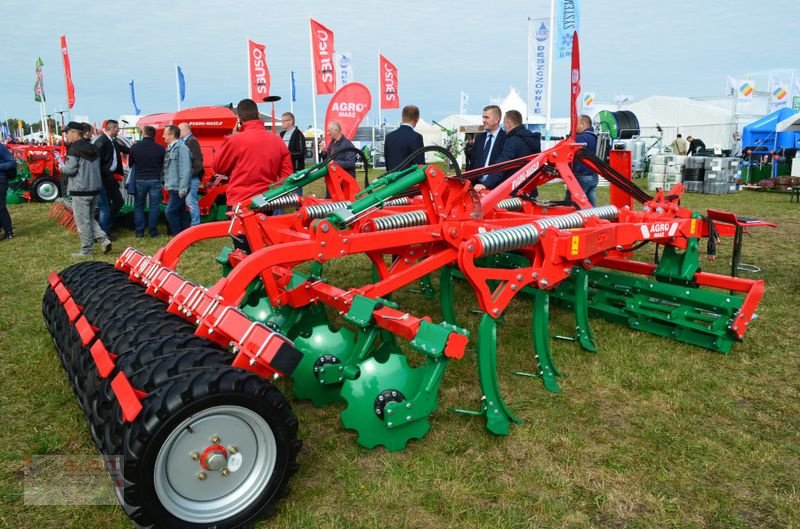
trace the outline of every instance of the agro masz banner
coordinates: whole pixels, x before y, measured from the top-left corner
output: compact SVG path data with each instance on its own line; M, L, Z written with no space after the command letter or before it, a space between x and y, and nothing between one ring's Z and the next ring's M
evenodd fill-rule
M371 108L371 95L367 87L360 83L351 82L344 86L334 94L327 108L325 120L325 131L331 121L337 121L341 126L342 133L350 140L354 137L358 127Z

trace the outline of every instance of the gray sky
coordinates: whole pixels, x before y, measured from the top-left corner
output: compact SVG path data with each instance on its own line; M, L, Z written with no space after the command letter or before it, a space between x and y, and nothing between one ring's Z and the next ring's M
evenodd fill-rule
M187 95L183 107L233 103L246 96L246 36L266 44L272 83L271 93L285 97L276 110L289 110L289 70L296 71L298 126L312 124L308 20L309 14L335 32L336 51L353 53L355 79L371 89L376 110L377 49L398 66L400 104L418 104L426 121L457 112L461 89L469 95L469 113L479 113L490 97L505 96L512 85L525 97L527 17L548 16L549 0L461 1L406 0L387 2L337 2L310 0L248 2L209 0L158 2L151 0L14 2L1 0L5 38L0 63L0 116L38 120L38 105L33 101L34 65L37 55L43 58L48 112L67 106L58 36L67 34L77 101L72 114L89 116L92 122L132 112L128 83L135 78L138 104L144 114L176 110L175 63L181 65L187 80ZM744 0L675 2L638 0L582 0L580 37L584 91L595 91L599 101L613 100L614 94L628 94L640 99L650 95L699 96L723 94L727 74L740 78L752 74L759 90L766 90L766 75L771 71L780 72L788 84L791 70L800 70L800 0L775 0L759 3ZM568 110L568 61L558 61L554 72L553 115L564 116ZM318 122L322 123L329 96L317 97ZM390 124L400 119L398 110L385 112Z

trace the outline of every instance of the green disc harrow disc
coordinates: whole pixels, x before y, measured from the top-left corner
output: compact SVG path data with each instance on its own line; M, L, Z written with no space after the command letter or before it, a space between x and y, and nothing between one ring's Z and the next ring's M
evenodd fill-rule
M401 451L410 439L420 439L430 430L430 423L427 418L408 421L402 412L404 402L408 403L419 391L424 377L424 367L413 368L409 366L405 357L400 354L391 354L382 362L374 356L359 364L360 372L359 376L353 380L346 380L341 389L341 394L348 406L340 415L344 428L357 431L359 444L367 448L383 445L388 451ZM389 402L398 402L394 409L400 411L389 414L385 408Z

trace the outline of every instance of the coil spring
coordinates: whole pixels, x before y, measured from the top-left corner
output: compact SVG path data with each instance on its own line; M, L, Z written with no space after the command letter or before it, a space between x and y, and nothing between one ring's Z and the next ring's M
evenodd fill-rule
M384 206L398 206L409 205L411 202L409 197L401 197L393 199L384 202Z
M509 198L501 201L497 204L497 208L505 209L509 211L518 211L522 210L523 204L522 199L518 198Z
M319 219L324 217L335 210L349 207L352 203L349 201L343 201L339 202L333 202L309 206L306 208L307 214L309 219Z
M536 221L540 228L555 227L558 229L574 229L581 228L585 219L594 216L607 220L615 220L618 215L618 210L615 206L609 205L578 211L574 213L541 219Z
M483 251L481 256L490 256L495 255L537 243L539 239L539 230L534 226L529 224L503 229L495 230L491 232L481 233L475 236L481 241Z
M424 210L418 210L387 216L381 217L374 219L375 231L381 231L390 230L423 225L427 223L427 217Z
M273 199L267 202L258 209L263 212L283 209L289 207L295 207L299 205L300 201L300 197L294 193L289 193L289 194Z

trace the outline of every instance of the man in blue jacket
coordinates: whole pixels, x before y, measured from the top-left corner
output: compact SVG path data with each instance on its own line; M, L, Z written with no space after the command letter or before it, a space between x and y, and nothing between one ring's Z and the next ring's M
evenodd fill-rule
M417 133L414 129L419 120L419 107L412 105L408 105L403 108L401 117L402 123L398 129L386 135L384 146L384 155L386 163L386 171L389 172L404 168L399 165L410 155L423 147L423 139L421 134ZM410 161L410 165L420 165L425 163L425 156L423 152Z
M3 230L3 234L0 240L11 240L14 236L11 219L6 204L6 198L9 178L16 166L16 161L10 151L4 144L0 143L0 226Z
M522 126L522 114L515 110L509 110L505 115L503 122L505 129L505 140L503 150L494 163L500 163L541 152L540 134L531 132L527 128ZM489 174L482 177L475 186L475 190L493 189L520 169L517 168L498 173ZM538 196L538 191L534 190L532 197Z
M161 180L165 154L165 148L155 142L156 130L153 126L144 126L142 140L131 147L129 158L129 166L131 171L135 171L135 178L134 191L135 195L134 212L134 220L136 239L144 237L145 223L145 217L144 213L145 203L149 203L149 209L147 223L148 232L151 237L159 236L157 229L162 199L162 185Z
M180 139L180 129L174 125L169 125L164 129L163 138L168 147L165 154L163 170L164 185L169 194L169 200L165 212L168 225L171 235L177 235L188 226L188 218L185 199L189 191L191 176L191 155L189 149Z
M572 170L587 198L593 207L596 206L596 189L599 179L598 175L582 163L574 163ZM591 118L587 115L581 115L578 121L576 143L584 144L583 149L592 154L596 154L597 141L597 137L593 130ZM565 201L570 202L572 198L568 189L565 196Z

